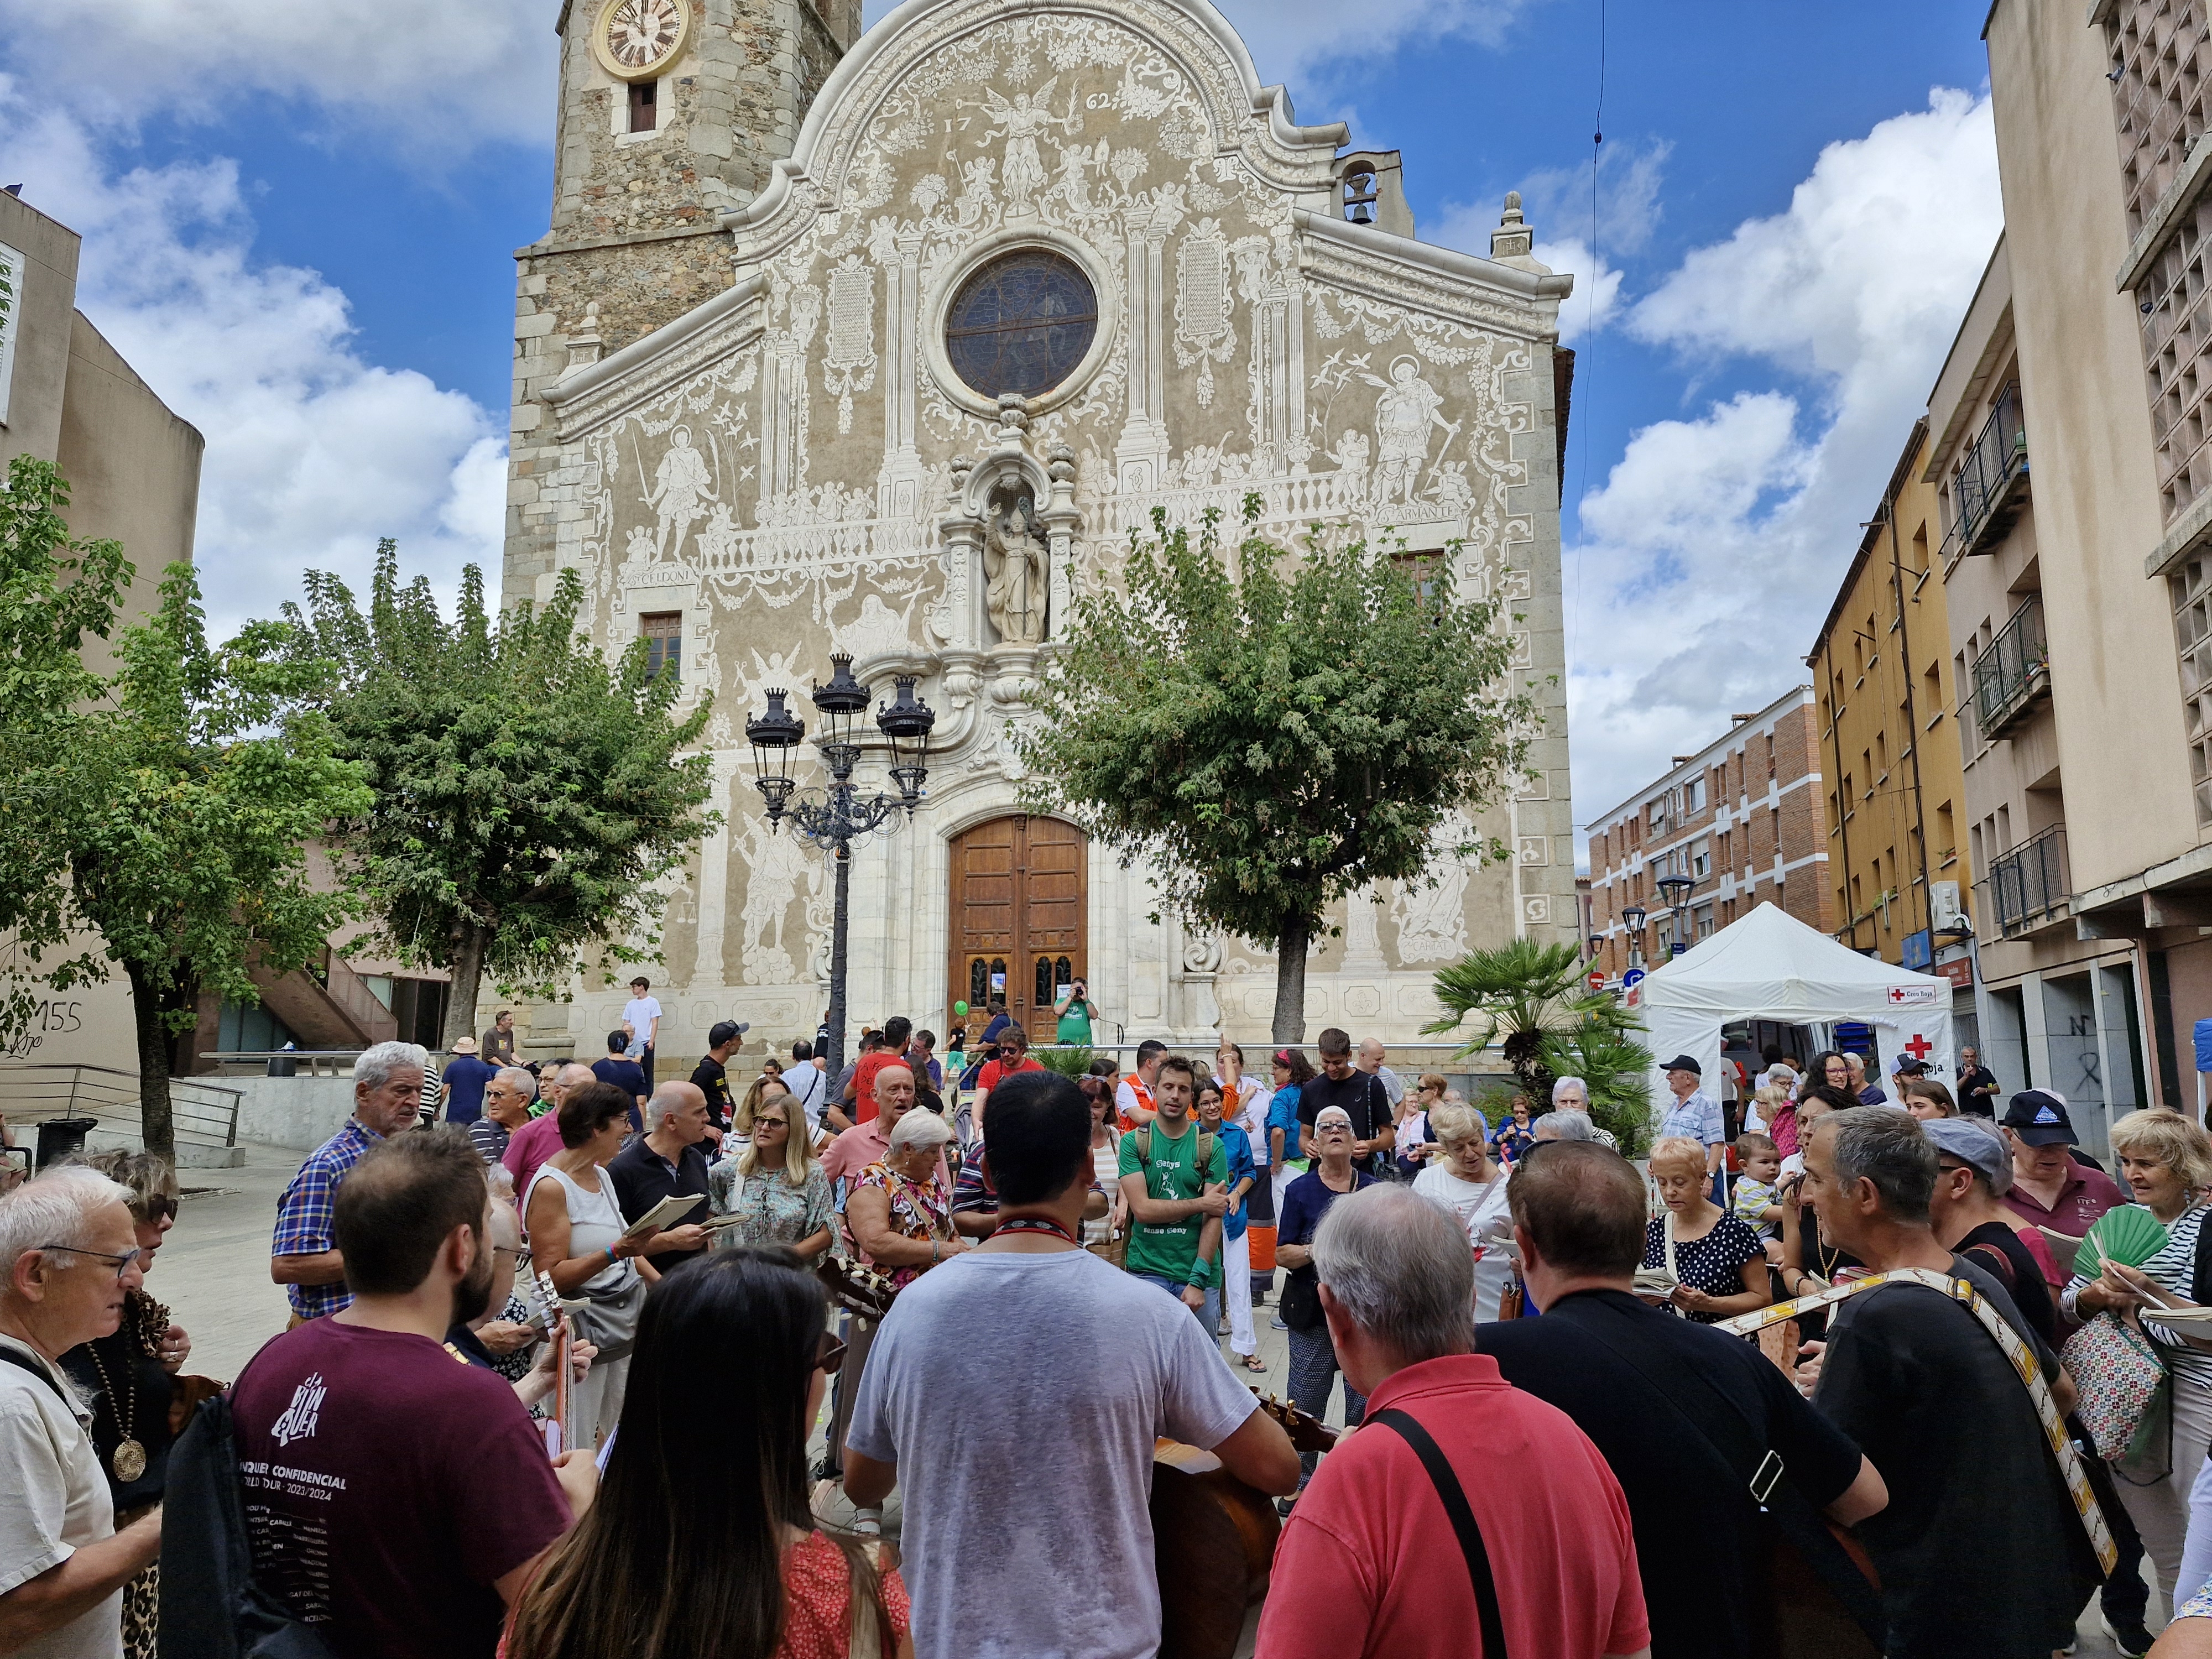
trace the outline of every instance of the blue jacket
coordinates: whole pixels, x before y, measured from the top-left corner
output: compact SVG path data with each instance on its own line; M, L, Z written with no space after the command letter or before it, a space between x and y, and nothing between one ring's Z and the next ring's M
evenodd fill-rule
M1250 1137L1242 1127L1224 1121L1218 1132L1227 1162L1229 1184L1232 1190L1241 1180L1258 1181ZM1247 1228L1246 1204L1241 1200L1224 1217L1223 1233L1224 1243L1243 1237Z

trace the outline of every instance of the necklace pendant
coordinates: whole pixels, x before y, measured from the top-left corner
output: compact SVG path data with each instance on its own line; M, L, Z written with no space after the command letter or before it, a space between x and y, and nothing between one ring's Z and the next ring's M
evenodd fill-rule
M112 1455L111 1462L113 1472L119 1480L127 1484L143 1478L148 1466L148 1457L144 1447L134 1438L125 1438L119 1443Z

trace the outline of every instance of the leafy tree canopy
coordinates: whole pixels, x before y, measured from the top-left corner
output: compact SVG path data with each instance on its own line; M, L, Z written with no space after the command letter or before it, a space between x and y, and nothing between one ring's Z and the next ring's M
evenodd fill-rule
M0 814L0 922L14 931L15 947L7 964L9 1015L19 1018L32 981L46 978L62 989L121 967L132 989L146 1146L173 1152L168 1081L173 1038L194 1026L200 994L256 1001L249 964L283 972L312 961L348 909L343 896L318 890L308 878L303 848L331 818L363 808L368 798L355 769L335 755L330 723L311 706L331 674L281 623L252 623L224 647L209 644L194 569L185 562L167 568L150 618L122 632L112 676L97 675L77 655L85 635L106 637L134 571L114 544L69 544L59 514L68 492L52 467L18 459L0 504L0 605L9 650Z
M1245 539L1227 553L1209 513L1196 540L1156 512L1152 539L1133 537L1123 592L1099 590L1079 602L1033 704L1042 718L1024 740L1030 811L1060 811L1103 843L1149 860L1166 902L1192 922L1272 946L1279 960L1273 1040L1302 1040L1305 956L1332 900L1376 879L1419 880L1438 852L1437 832L1450 814L1497 800L1520 775L1536 717L1532 700L1510 690L1510 652L1498 601L1462 598L1445 556L1423 562L1418 574L1358 544L1334 547L1314 537L1297 558L1251 532L1260 503L1247 498ZM1502 859L1504 848L1468 836L1449 856Z
M452 971L446 1040L471 1031L481 976L489 972L505 995L561 995L584 951L595 947L602 963L644 961L656 947L665 883L714 823L709 757L689 750L706 726L710 700L678 718L675 676L650 673L641 639L611 665L579 628L585 592L575 571L562 571L550 602L489 615L481 571L467 568L455 617L445 620L423 576L402 586L394 543L380 544L366 611L335 575L309 573L304 607L285 606L306 653L336 660L339 673L325 704L343 754L361 765L374 797L339 828L340 852L367 902L380 940L403 961Z

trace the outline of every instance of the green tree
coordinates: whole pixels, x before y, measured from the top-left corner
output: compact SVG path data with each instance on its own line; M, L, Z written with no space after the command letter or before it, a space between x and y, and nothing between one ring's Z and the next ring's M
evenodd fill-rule
M1032 702L1041 719L1022 744L1034 780L1024 794L1030 811L1062 811L1103 844L1149 860L1164 902L1190 921L1271 946L1278 960L1273 1040L1302 1041L1306 957L1330 902L1376 879L1420 880L1437 851L1434 834L1449 813L1495 801L1520 775L1535 715L1531 700L1510 690L1510 647L1497 601L1462 599L1442 557L1426 564L1420 588L1404 568L1358 544L1333 547L1312 537L1299 560L1250 532L1260 503L1247 497L1245 539L1224 552L1210 513L1196 541L1156 511L1152 539L1133 538L1123 593L1102 589L1079 602ZM1470 840L1452 848L1455 858L1503 859L1503 845Z
M152 617L120 635L116 672L106 679L64 659L86 633L105 637L132 572L112 544L70 544L58 522L67 492L52 470L16 463L0 521L12 673L25 702L9 702L6 772L0 788L0 920L15 932L16 948L7 968L13 1013L30 981L82 983L118 965L131 985L140 1073L143 1140L148 1149L174 1156L170 1084L176 1038L194 1028L201 994L257 1001L249 964L283 972L308 962L348 911L343 896L318 890L308 878L303 848L331 817L360 809L367 798L356 769L335 756L329 723L308 704L328 677L328 665L297 651L284 624L252 623L224 647L210 646L193 568L184 562L167 568ZM42 589L58 601L57 618L43 627L27 612ZM45 848L27 858L21 823L34 817ZM93 949L76 945L88 930L98 934Z
M1549 1078L1578 1077L1589 1090L1592 1120L1614 1135L1624 1155L1637 1158L1648 1147L1652 1126L1650 1079L1654 1058L1636 1038L1632 1029L1618 1020L1595 1017L1568 1030L1547 1032L1539 1048L1537 1067Z
M1547 1059L1562 1052L1558 1043L1623 1037L1632 1028L1626 1010L1610 995L1585 988L1586 967L1575 946L1517 939L1498 947L1474 951L1435 975L1435 994L1446 1013L1425 1029L1425 1035L1455 1035L1468 1028L1468 1039L1459 1054L1463 1058L1499 1042L1504 1057L1539 1109L1548 1101L1552 1081L1559 1073Z
M334 659L340 672L326 705L343 754L361 765L374 798L338 828L338 848L381 939L402 962L450 970L444 1040L471 1034L480 982L487 973L507 995L556 996L584 952L596 946L601 965L653 959L667 878L713 825L710 757L690 752L708 720L708 698L685 718L675 714L676 678L651 673L641 639L612 665L577 627L585 591L574 571L562 571L550 603L488 615L481 571L467 568L454 619L444 619L423 576L401 585L394 543L380 543L366 613L335 575L308 573L306 608L285 606L306 653Z

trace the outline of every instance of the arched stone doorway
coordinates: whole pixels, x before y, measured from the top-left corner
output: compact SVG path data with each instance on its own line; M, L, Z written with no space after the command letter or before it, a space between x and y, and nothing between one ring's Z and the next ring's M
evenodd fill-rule
M950 956L944 1018L953 1022L952 1003L968 1000L971 1036L979 1036L988 1016L984 1012L992 996L1004 995L1009 1013L1025 1025L1035 1044L1052 1042L1057 1026L1051 1006L1070 980L1087 976L1087 837L1072 824L1048 817L1011 815L973 825L951 841Z

